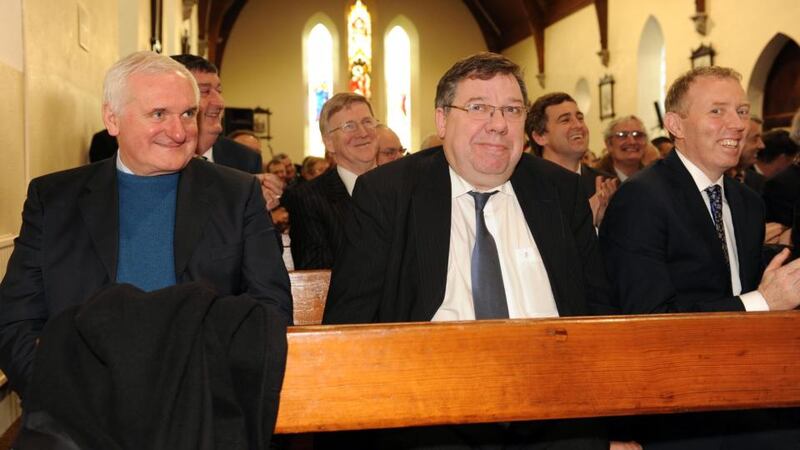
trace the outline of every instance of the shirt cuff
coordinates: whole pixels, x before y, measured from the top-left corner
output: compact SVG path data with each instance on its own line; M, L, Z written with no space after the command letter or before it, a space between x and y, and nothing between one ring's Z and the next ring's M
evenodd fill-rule
M761 293L756 290L740 295L740 299L744 305L746 311L769 311L769 307L765 299Z

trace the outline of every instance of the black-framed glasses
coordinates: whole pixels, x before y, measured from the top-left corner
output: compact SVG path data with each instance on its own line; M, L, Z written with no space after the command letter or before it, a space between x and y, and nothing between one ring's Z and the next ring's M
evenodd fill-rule
M469 117L476 120L490 120L496 110L500 110L505 120L514 121L522 120L526 114L526 108L523 106L511 105L503 106L499 106L477 103L469 103L461 107L454 105L445 105L445 107L458 109L466 112Z
M646 138L647 134L641 131L619 131L612 133L612 136L617 138L621 140L625 140L629 136L637 140L642 140Z
M340 130L344 133L351 134L357 131L359 124L366 130L369 131L375 130L379 123L379 121L371 117L369 117L364 119L359 122L353 121L348 121L337 127L332 129L327 132L329 134Z
M388 148L384 148L379 150L380 153L389 156L387 155L405 154L406 150L406 149L402 147L396 148L390 147Z

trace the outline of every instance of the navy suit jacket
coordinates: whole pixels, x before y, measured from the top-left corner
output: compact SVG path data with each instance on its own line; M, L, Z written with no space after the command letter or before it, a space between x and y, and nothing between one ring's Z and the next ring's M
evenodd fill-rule
M334 267L323 323L350 323L430 321L442 303L445 293L451 226L451 186L448 165L441 146L422 151L371 171L359 177L354 191L352 217L347 224L346 241ZM604 297L607 287L589 206L577 175L543 159L524 154L510 179L529 228L542 256L560 316L586 315L596 312L611 312Z
M744 307L740 299L732 294L730 278L713 222L702 196L688 171L674 151L664 159L656 162L621 185L611 201L600 228L600 242L605 262L618 304L624 313L647 313L741 311ZM761 278L761 251L764 238L764 204L753 190L727 176L724 180L724 191L733 219L741 285L743 294L756 289Z
M221 136L214 144L212 152L214 162L225 166L234 168L252 174L258 174L263 172L262 162L262 158L261 154L233 140Z
M23 394L35 348L34 343L48 319L68 307L81 304L100 288L115 282L117 269L119 221L116 158L110 158L97 163L40 177L31 181L23 212L23 223L0 288L0 367L7 375L16 391ZM181 173L178 187L174 238L175 272L178 283L202 280L210 284L221 295L247 294L254 299L279 306L289 321L293 315L288 277L257 180L251 175L193 158Z

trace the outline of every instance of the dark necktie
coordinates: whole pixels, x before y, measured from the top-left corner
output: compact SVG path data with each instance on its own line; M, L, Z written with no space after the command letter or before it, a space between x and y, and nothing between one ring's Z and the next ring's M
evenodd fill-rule
M486 225L483 211L488 199L498 191L483 193L471 191L468 193L474 198L476 217L475 242L471 257L471 274L473 301L476 319L496 319L509 317L508 309L496 244Z
M730 269L730 263L724 228L723 219L721 188L719 185L712 185L705 189L705 190L709 197L711 212L717 235L720 241L725 260Z

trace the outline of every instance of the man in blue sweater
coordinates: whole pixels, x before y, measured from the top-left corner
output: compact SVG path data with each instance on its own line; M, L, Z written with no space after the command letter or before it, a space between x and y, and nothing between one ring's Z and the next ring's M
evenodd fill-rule
M120 142L116 158L32 179L23 211L23 224L0 289L0 367L10 380L12 388L24 397L39 337L47 320L70 306L82 304L99 289L112 283L129 283L148 291L192 281L204 281L222 295L245 295L280 308L287 322L291 322L292 307L288 278L265 206L258 180L251 175L193 157L197 143L198 88L194 78L183 66L168 57L141 51L124 58L111 67L104 82L103 120L108 130Z

